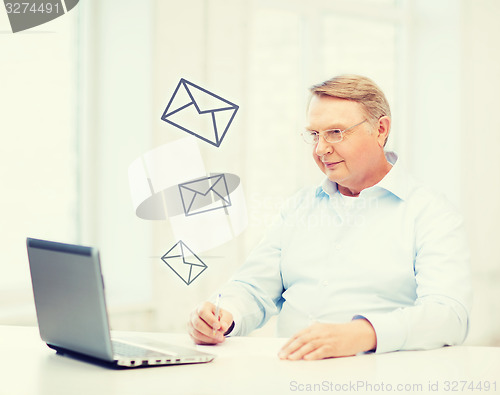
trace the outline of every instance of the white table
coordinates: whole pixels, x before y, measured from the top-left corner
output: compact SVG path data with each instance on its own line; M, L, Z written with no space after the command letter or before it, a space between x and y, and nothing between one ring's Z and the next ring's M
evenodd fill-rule
M121 370L115 370L57 355L40 340L37 328L0 326L0 394L89 394L268 394L367 393L382 393L406 394L414 393L449 394L468 393L477 394L500 393L500 348L488 347L449 347L427 351L397 352L378 355L373 354L317 361L280 361L276 354L286 339L246 337L228 339L224 344L217 346L196 346L201 350L216 354L216 360L207 364L202 364ZM141 336L194 347L187 335L178 334L140 333ZM466 388L472 383L475 387L474 392ZM135 332L125 335L139 335Z

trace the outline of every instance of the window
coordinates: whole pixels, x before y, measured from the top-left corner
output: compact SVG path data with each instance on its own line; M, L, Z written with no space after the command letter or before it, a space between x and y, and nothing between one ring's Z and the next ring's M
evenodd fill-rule
M0 207L2 246L0 250L0 322L10 322L12 312L19 313L24 310L15 308L20 305L29 305L31 298L31 286L25 241L27 236L76 242L78 238L78 171L76 119L76 13L70 13L51 22L23 32L11 33L7 15L0 11L0 46L2 50L2 61L0 65L1 107L0 127L2 139L0 146L0 178L1 182Z

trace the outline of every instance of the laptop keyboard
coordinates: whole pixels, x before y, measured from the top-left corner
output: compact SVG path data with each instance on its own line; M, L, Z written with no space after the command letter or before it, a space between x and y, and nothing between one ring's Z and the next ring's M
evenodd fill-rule
M150 358L159 357L169 356L173 355L165 352L160 352L129 344L115 341L112 341L112 343L114 354L122 357L135 358Z

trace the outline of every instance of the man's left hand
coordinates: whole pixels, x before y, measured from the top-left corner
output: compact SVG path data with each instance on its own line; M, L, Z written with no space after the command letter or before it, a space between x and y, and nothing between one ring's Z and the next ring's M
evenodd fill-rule
M351 356L363 351L376 350L376 334L371 324L365 319L357 319L350 322L338 324L319 323L315 323L291 337L287 343L283 346L278 355L281 359L298 360L302 359L307 360L314 360L335 357Z

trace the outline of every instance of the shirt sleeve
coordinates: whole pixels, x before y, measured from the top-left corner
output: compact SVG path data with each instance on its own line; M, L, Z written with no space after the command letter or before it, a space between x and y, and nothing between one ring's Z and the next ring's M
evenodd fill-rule
M415 254L414 269L417 288L417 298L413 306L398 309L392 312L357 315L352 319L365 318L370 322L376 332L377 340L376 352L381 353L399 350L410 350L427 349L460 344L464 341L468 333L471 298L470 270L469 266L470 256L462 218L442 196L434 199L415 218Z
M285 215L282 210L267 230L266 235L250 254L245 262L226 285L220 291L222 295L221 304L222 308L232 313L235 326L229 335L246 335L265 324L271 316L278 314L281 309L282 301L283 285L281 273L281 233Z

